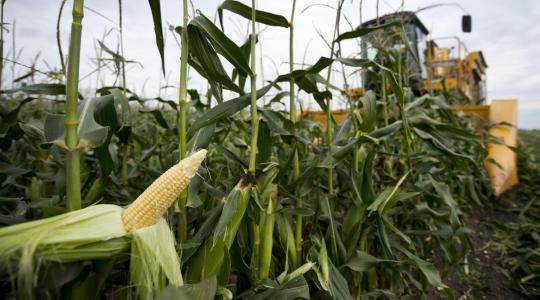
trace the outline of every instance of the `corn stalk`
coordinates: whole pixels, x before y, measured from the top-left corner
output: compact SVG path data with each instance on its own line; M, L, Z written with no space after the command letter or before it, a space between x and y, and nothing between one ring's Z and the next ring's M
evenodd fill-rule
M79 67L82 26L82 20L84 16L84 0L74 0L72 13L73 17L68 61L67 84L66 89L66 117L65 121L66 133L65 141L67 146L68 152L66 156L66 193L67 199L66 206L69 211L81 209L80 177L80 151L78 148L78 124L79 124L77 112Z
M332 130L332 125L333 120L331 110L331 98L327 99L326 122L326 142L328 147L328 151L331 151L332 147L333 134ZM339 29L339 24L342 6L343 6L343 0L338 0L338 5L337 9L333 35L332 37L330 58L332 59L334 55L335 40L337 36ZM333 181L333 172L332 168L328 168L328 191L331 196L334 192ZM332 63L328 66L328 70L325 85L326 90L329 90L330 83L332 71Z
M189 19L188 10L188 5L187 0L183 0L183 25L181 35L181 53L180 76L179 101L179 121L178 125L179 133L179 159L181 160L186 157L186 124L187 120L186 107L187 83L187 57L188 53L187 34L187 28ZM177 231L178 241L184 241L187 237L187 232L186 228L187 224L186 208L187 200L187 189L181 193L178 203L179 208L178 219L178 227Z
M250 77L251 85L251 127L252 133L251 137L249 162L248 173L252 176L254 176L256 171L257 144L258 136L258 126L259 124L256 100L257 102L256 77L256 35L256 27L255 23L256 19L256 4L255 0L252 0L252 17L251 23L252 27L251 38L251 61L250 65L251 71Z
M122 0L118 0L119 14L119 35L120 45L121 63L120 68L121 66L122 84L122 93L125 98L126 96L127 85L126 83L125 60L123 41L123 11ZM122 152L121 175L122 183L127 186L128 182L128 160L130 152L129 137L128 137L125 142L122 146Z
M3 27L4 21L4 8L5 0L1 0L0 13L0 90L1 88L2 83L3 75L2 77L3 71L3 48L4 42L3 35L4 31Z
M294 19L296 3L296 0L293 0L290 22L289 51L289 71L291 75L294 70ZM295 80L293 76L291 76L290 83L290 119L294 126L292 130L296 131L296 110L295 87ZM295 246L298 258L301 258L302 248L302 216L296 216L295 239ZM299 180L300 175L300 166L297 147L295 146L293 156L293 181ZM303 207L302 202L296 190L296 201L295 206L299 208ZM301 260L297 260L299 265ZM294 267L300 267L298 265Z

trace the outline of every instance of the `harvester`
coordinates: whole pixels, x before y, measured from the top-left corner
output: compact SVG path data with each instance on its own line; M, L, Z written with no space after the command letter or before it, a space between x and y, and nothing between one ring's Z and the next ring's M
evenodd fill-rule
M517 100L513 99L501 100L493 100L487 105L486 80L487 63L481 51L469 51L461 39L457 36L428 39L429 32L415 12L406 12L402 11L380 17L363 23L361 27L370 27L399 22L403 26L408 44L407 48L402 46L403 41L394 39L384 30L382 36L386 47L402 48L406 63L409 85L414 94L421 95L428 93L432 95L437 95L443 93L451 93L457 96L451 106L454 113L461 113L485 124L490 124L489 134L495 142L487 142L489 160L485 164L493 190L497 196L517 183L516 154L511 148L517 146ZM361 40L361 55L363 59L377 60L377 53L371 45L377 37L377 43L381 42L381 31L377 33L365 36ZM378 88L370 79L368 72L362 71L361 76L362 87L349 89L345 92L351 97L361 97L365 90L374 90ZM323 123L327 122L324 113L320 111L304 111L302 117ZM343 121L349 110L332 110L332 115L336 123ZM464 15L462 19L462 26L463 32L471 32L471 15Z

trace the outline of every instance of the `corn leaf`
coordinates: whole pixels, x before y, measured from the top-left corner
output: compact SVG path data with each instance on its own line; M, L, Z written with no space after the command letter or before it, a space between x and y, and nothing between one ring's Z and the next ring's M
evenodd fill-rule
M189 62L202 76L213 82L221 84L226 88L239 93L243 92L231 79L227 74L218 56L210 42L207 39L199 27L190 23L187 28L189 48L189 53L192 58Z
M193 134L197 130L208 125L213 124L226 118L230 117L241 110L249 105L251 100L251 94L246 94L239 97L222 103L215 106L209 110L203 115L197 119L193 123L189 128L188 135ZM265 95L271 88L273 84L269 84L264 87L258 90L257 91L257 99L258 99Z
M231 0L227 0L222 3L218 9L218 13L219 15L222 28L223 28L223 10L228 10L245 18L251 21L252 12L252 8L240 2ZM289 28L289 24L288 20L283 16L259 10L255 10L255 18L256 22L271 26L276 26Z
M355 30L349 31L341 34L336 38L335 42L338 42L349 39L358 38L370 33L383 29L393 27L400 26L402 23L399 21L394 21L396 22L391 22L377 26L365 27L360 27Z
M270 287L266 289L262 292L252 296L245 298L252 300L275 299L291 300L296 299L310 299L309 287L306 280L303 276L297 276L279 285Z
M217 291L217 281L215 276L210 278L194 284L187 284L180 287L169 286L162 291L156 299L157 300L212 300L215 298Z
M164 78L165 76L165 69L164 64L165 66L164 60L165 62L164 53L164 42L162 26L161 19L161 15L160 0L148 0L151 9L153 22L154 24L154 28L156 43L157 48L160 55L161 61L161 65Z
M51 95L52 96L61 95L65 95L66 87L64 84L34 84L30 85L25 85L21 87L12 89L4 90L0 90L0 94L10 94L18 92L29 94Z
M198 27L210 41L216 50L216 52L220 54L230 62L242 76L250 75L252 73L247 61L246 57L242 52L242 50L205 16L201 14L193 19L190 24Z

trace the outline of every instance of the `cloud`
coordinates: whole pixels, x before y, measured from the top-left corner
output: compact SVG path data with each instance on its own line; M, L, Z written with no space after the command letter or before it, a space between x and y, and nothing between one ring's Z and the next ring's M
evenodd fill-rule
M537 0L520 0L519 4L505 0L480 0L476 1L458 0L459 4L473 16L473 33L461 33L460 19L463 12L455 7L443 7L426 10L418 15L434 36L460 36L471 50L482 50L488 62L488 97L493 98L519 97L521 110L539 109L540 103L540 49L540 27L536 24L540 17L540 7ZM166 79L161 76L159 56L156 50L153 27L149 6L147 0L130 0L123 3L125 57L141 62L144 68L133 65L128 74L128 87L140 93L144 91L147 96L156 96L159 92L163 97L176 98L177 88L158 89L166 84L175 86L178 81L179 59L180 53L172 34L167 30L168 24L177 25L181 23L181 1L162 1L162 15L166 37ZM41 51L41 57L54 67L60 65L56 45L56 21L60 1L17 0L6 2L7 22L17 18L17 48L24 47L22 62L30 62L37 52ZM298 0L295 21L295 61L300 65L304 60L308 64L314 63L320 56L329 56L329 49L316 30L327 39L331 39L335 15L335 10L324 6L314 6L302 12L307 6L324 1ZM102 16L86 9L83 25L81 76L92 72L95 67L93 60L96 56L95 41L102 38L103 32L114 27L118 19L117 1L95 1L85 3ZM269 78L275 76L276 68L279 73L288 72L288 29L260 26L263 63L259 68ZM242 43L246 38L248 21L225 11L225 31L236 43ZM267 10L290 18L291 1L280 0L268 1L258 0L259 9ZM360 12L359 1L345 1L343 14L354 28L360 23ZM72 2L68 1L62 19L62 42L66 54L68 45ZM200 11L212 19L221 0L193 1ZM363 0L362 17L364 21L376 16L376 0ZM402 1L388 0L380 2L379 15L391 12L401 5ZM436 2L427 0L404 1L405 10L414 10ZM194 72L190 72L190 88L206 89L206 82ZM119 33L113 29L105 39L107 45L116 50ZM81 88L92 89L96 87L96 73L81 82ZM344 43L344 55L353 54L358 51L356 42ZM108 84L115 83L110 71L101 71L101 78ZM530 127L540 128L540 118L528 118L525 124ZM342 78L336 73L333 77L334 85L342 86ZM351 26L343 19L340 28L341 32L350 30ZM350 84L358 84L359 78L352 76L348 79ZM5 52L10 48L9 37L6 37ZM334 5L336 1L326 1L327 4Z

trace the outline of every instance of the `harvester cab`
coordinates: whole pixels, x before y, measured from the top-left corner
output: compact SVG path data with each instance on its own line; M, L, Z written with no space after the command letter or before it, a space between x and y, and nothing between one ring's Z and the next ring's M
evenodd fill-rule
M391 28L384 31L377 31L363 38L361 42L361 56L365 59L379 60L377 49L381 47L390 47L401 51L407 70L409 85L416 96L427 93L434 94L440 94L445 90L458 95L457 99L463 99L460 104L478 104L486 101L486 74L487 64L481 51L475 51L469 52L466 46L459 37L444 37L428 39L429 31L414 12L397 12L363 23L361 27L373 27L395 22L402 22L405 35L394 37L395 30ZM354 96L360 96L363 90L371 89L376 90L370 76L370 72L362 72L362 84L364 89L354 89ZM471 19L467 14L462 21L463 32L471 32ZM444 48L438 44L445 44Z
M414 93L418 95L422 93L423 79L425 72L423 57L424 53L422 45L426 43L429 32L424 25L413 12L399 12L380 17L363 23L360 27L373 27L398 22L402 24L405 34L404 36L394 27L390 27L384 30L375 31L365 36L361 40L361 55L362 59L370 59L375 61L381 65L386 65L383 56L379 52L381 48L390 49L398 49L401 53L400 57L404 59L406 68L405 72L408 76L409 85ZM361 75L363 89L357 91L357 95L361 95L363 90L371 90L376 91L380 89L375 82L372 75L373 68L364 70Z

